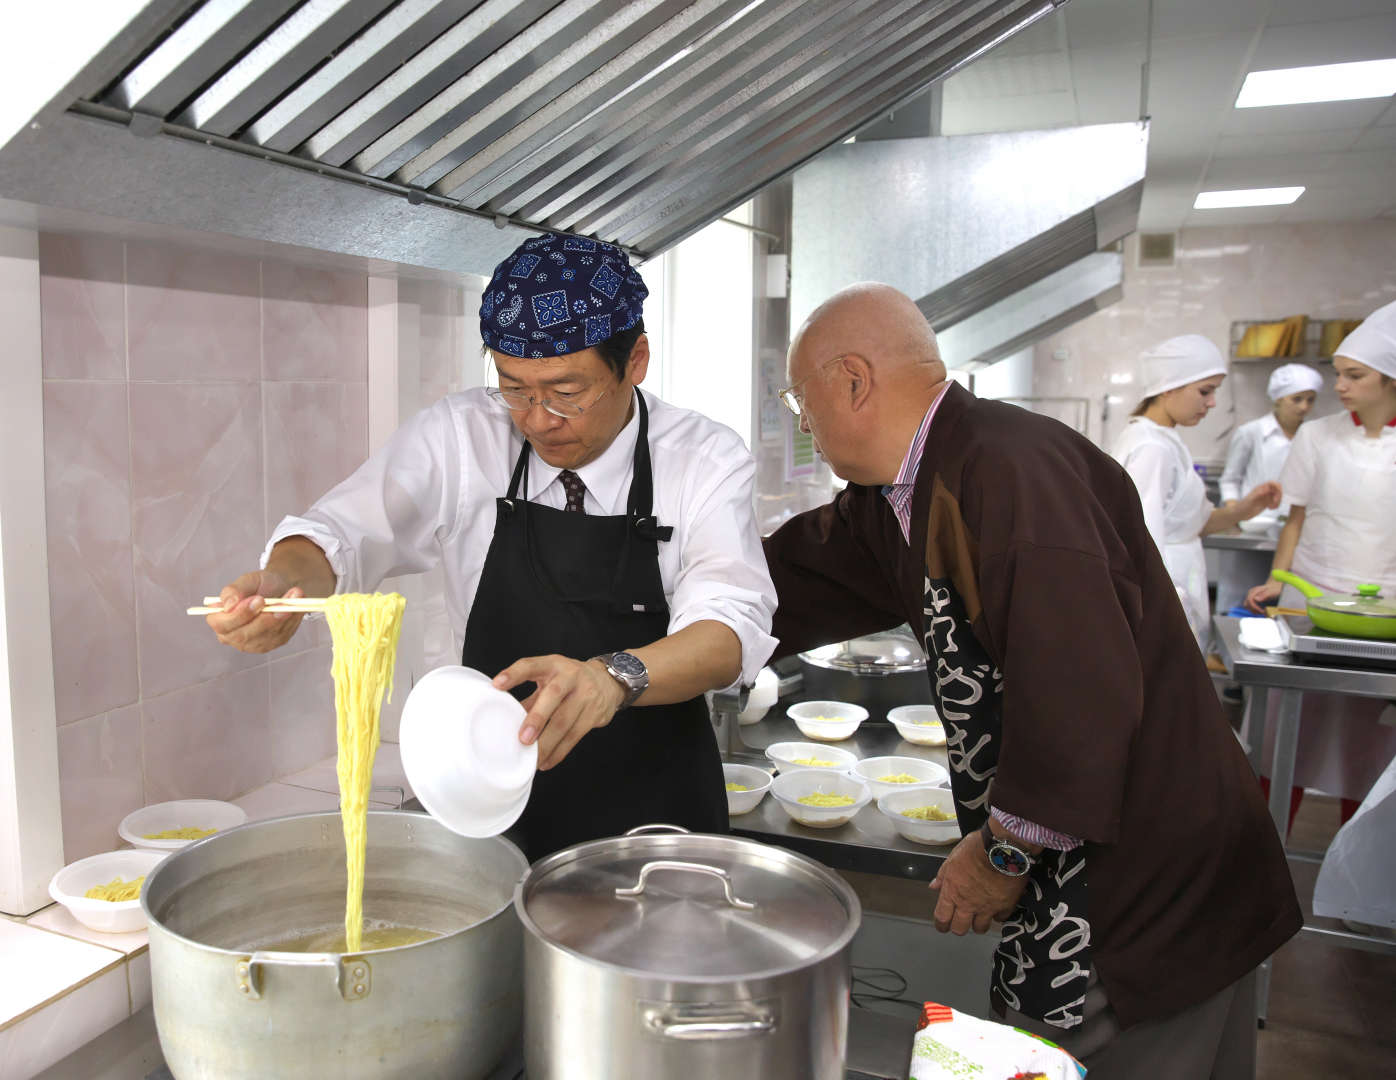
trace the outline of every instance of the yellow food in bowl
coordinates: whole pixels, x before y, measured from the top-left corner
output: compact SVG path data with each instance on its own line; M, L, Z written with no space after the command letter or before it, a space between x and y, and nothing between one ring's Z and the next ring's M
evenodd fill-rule
M927 805L907 809L901 812L903 816L914 820L927 821L949 821L954 818L951 814L934 805Z
M837 764L832 761L809 757L811 758L793 759L791 763L806 766L813 766L832 767Z
M856 801L853 796L817 792L797 798L800 804L816 807L841 807L853 805Z
M847 722L852 718L836 716L827 716L819 715L817 716L805 718L807 722L812 721L818 723L840 723Z
M749 790L748 786L733 782L728 782L726 785L726 790L730 792L741 792Z
M930 718L932 719L917 720L913 720L912 723L918 726L943 726L942 721L938 718Z
M192 840L201 839L216 833L218 829L190 826L163 830L158 832L142 834L142 839L155 840L171 840L175 839Z
M145 875L140 876L130 881L124 881L119 875L109 883L91 887L84 894L84 898L113 902L120 902L134 900L139 898Z
M898 773L885 775L877 778L879 782L901 784L917 783L922 782L919 778L907 773Z

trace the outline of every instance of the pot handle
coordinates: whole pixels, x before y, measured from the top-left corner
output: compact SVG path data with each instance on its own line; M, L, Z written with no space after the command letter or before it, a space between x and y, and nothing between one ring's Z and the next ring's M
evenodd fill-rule
M239 957L235 964L235 974L240 994L252 1000L260 1000L263 970L267 967L328 967L333 973L337 990L344 999L350 1002L364 999L370 994L372 973L369 963L360 956L331 954L307 954L266 951L259 951L245 957Z
M1272 570L1271 576L1280 581L1294 586L1308 599L1314 599L1324 595L1323 590L1309 582L1288 571L1278 570Z
M722 881L727 902L735 908L746 911L755 910L756 904L739 898L734 895L732 883L729 873L723 868L707 864L677 860L652 860L642 866L635 886L615 888L615 895L619 898L640 896L644 894L649 875L655 870L673 870L702 873L717 877Z
M777 1027L774 1008L764 1003L711 1005L707 1004L658 1003L643 1005L643 1023L648 1030L661 1037L684 1040L732 1039L771 1034Z

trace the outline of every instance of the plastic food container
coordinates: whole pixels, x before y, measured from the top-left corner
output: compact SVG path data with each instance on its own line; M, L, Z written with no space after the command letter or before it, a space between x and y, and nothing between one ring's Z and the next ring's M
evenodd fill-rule
M726 791L729 816L739 816L755 809L772 786L772 775L765 770L754 766L731 763L723 763L724 783L736 783L746 786L746 791Z
M883 795L877 799L878 810L890 820L899 835L913 842L930 845L942 845L956 843L961 837L960 827L955 815L954 799L950 790L943 788L913 788ZM902 811L928 805L934 806L951 815L947 821L927 821L906 817Z
M936 746L946 744L945 730L935 707L931 705L907 705L888 710L887 719L892 722L903 739L914 744Z
M807 738L828 741L836 741L848 738L855 733L859 726L869 715L867 710L856 704L830 700L817 700L797 703L787 707L787 714Z
M146 918L138 898L127 901L112 902L85 898L84 893L92 887L107 884L119 877L127 881L149 874L169 853L140 849L124 849L91 856L68 865L55 874L49 885L49 894L57 902L65 906L80 923L96 931L106 933L128 933L146 928Z
M857 756L849 751L826 745L794 741L774 743L766 749L765 756L782 773L810 770L832 772L847 772L859 762ZM812 760L832 762L828 765L811 765L798 762Z
M862 759L855 766L852 773L868 784L875 798L891 792L916 787L929 787L945 785L949 780L949 773L937 763L918 758L898 756L885 756ZM878 778L887 775L908 775L917 778L914 782L899 783L882 781Z
M867 785L853 775L825 770L806 769L800 771L778 775L772 783L772 793L787 814L799 824L814 828L833 828L847 823L873 798ZM851 796L855 801L847 806L825 807L812 806L797 801L802 797L814 793Z
M775 671L768 667L763 667L756 678L755 683L748 695L747 705L738 713L738 723L742 725L754 724L763 718L771 706L775 704L779 696L779 678Z
M197 841L192 839L150 839L146 835L175 829L188 828L212 829L221 832L235 828L247 822L247 813L235 804L216 800L174 800L150 805L131 812L119 823L118 832L121 839L139 848L167 852L181 849Z

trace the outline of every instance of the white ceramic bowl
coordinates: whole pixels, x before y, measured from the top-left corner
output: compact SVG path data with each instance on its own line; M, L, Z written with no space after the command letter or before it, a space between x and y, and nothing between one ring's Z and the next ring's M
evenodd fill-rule
M511 695L494 687L487 675L463 666L446 666L433 670L417 682L404 703L400 728L400 749L403 768L414 793L432 816L456 833L477 838L497 835L518 820L527 802L537 765L537 743L525 746L517 739L526 711Z
M729 816L739 816L755 809L772 786L772 775L765 770L757 767L732 763L723 763L724 783L736 783L746 786L746 791L726 791Z
M937 763L919 758L899 756L884 756L861 759L851 772L868 784L875 798L892 792L912 788L933 787L948 784L949 776L948 771ZM914 782L899 783L882 781L878 777L901 774L917 777Z
M956 818L953 795L948 788L914 788L887 793L877 799L878 810L890 820L899 835L914 842L932 845L943 845L957 842L961 837L960 827ZM924 821L906 817L902 811L932 804L952 816L948 821Z
M738 722L742 725L754 724L763 718L771 706L775 704L779 696L778 686L780 678L770 667L763 667L748 695L747 705L738 713Z
M772 794L790 817L799 824L814 828L833 828L847 823L872 799L871 793L867 785L852 775L821 770L807 769L778 775L772 783ZM828 807L811 806L798 802L800 798L817 792L827 794L852 796L855 801L848 806Z
M869 717L867 710L855 704L828 700L817 700L797 703L788 707L787 713L805 737L825 741L836 741L848 738L855 733L861 723Z
M197 841L188 839L152 839L145 835L181 828L194 827L224 832L245 823L248 816L243 809L232 803L215 800L190 799L170 801L150 805L131 812L119 823L118 832L120 838L139 848L166 852L180 849Z
M811 770L823 772L847 772L858 762L857 756L849 751L826 745L795 741L774 743L765 750L765 757L783 773ZM809 759L833 762L829 765L814 765L800 764L799 761Z
M893 723L901 737L906 741L920 745L938 746L947 743L944 727L936 709L932 704L899 706L888 711L887 718Z
M50 881L49 896L68 909L75 919L91 929L104 933L127 933L144 929L146 920L139 898L127 901L112 902L85 898L84 893L92 887L107 884L119 877L126 881L149 874L169 853L135 848L103 853L79 860L58 871Z

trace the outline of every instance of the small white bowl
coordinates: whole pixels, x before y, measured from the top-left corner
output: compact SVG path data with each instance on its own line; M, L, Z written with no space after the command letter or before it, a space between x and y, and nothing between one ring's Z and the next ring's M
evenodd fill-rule
M946 741L945 729L936 709L932 704L902 706L889 710L887 714L888 720L892 722L903 739L914 744L936 746L945 745Z
M868 718L868 711L860 706L850 703L826 700L799 702L788 707L787 713L805 737L825 741L836 741L848 738L855 733L861 723Z
M527 713L511 695L493 686L490 677L474 669L447 665L427 673L415 685L405 701L401 717L399 746L404 772L417 798L431 815L457 834L477 838L499 835L519 818L528 800L537 766L537 744L522 745L517 736Z
M754 724L763 718L771 706L775 704L779 696L779 677L770 667L763 667L748 695L747 705L738 713L738 723L742 725Z
M847 772L857 764L858 758L851 752L831 746L795 741L774 743L766 749L765 755L783 774L807 770L823 772ZM799 764L800 760L808 759L830 761L832 765L817 765Z
M739 791L730 790L726 792L729 816L739 816L755 809L772 785L772 775L765 770L757 767L733 763L723 763L724 783L737 783L745 786L747 790Z
M147 924L139 899L115 902L89 899L83 894L91 887L107 884L119 877L127 881L149 874L169 853L140 849L124 849L91 856L77 861L58 871L50 881L49 896L68 909L77 921L93 930L104 933L128 933L143 929Z
M814 828L833 828L847 823L873 798L867 785L852 775L824 770L805 769L797 772L780 774L772 781L772 793L787 814L799 824ZM799 798L815 793L852 796L855 801L848 806L826 807L811 806L799 802Z
M192 799L164 802L150 805L129 813L119 824L118 833L123 840L139 848L165 852L178 850L198 841L187 839L153 839L145 835L181 828L194 827L224 832L246 823L247 813L241 808L230 802Z
M880 812L890 820L899 835L914 842L931 845L943 845L957 842L962 836L956 816L953 794L946 788L915 788L908 790L895 791L878 797L877 806ZM928 805L935 806L951 815L948 821L925 821L906 817L902 811Z
M878 797L896 791L945 785L949 779L949 773L937 763L919 758L899 756L885 756L861 759L851 772L868 784L874 796ZM882 781L879 776L906 774L917 778L914 782L898 783Z

